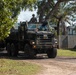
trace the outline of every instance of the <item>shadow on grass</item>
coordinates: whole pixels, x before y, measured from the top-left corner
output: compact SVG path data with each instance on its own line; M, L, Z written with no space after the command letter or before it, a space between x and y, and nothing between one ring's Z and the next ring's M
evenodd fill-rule
M74 48L68 50L75 51L76 51L76 46L74 46Z
M6 59L19 60L40 60L45 59L49 59L46 54L37 55L36 57L30 58L25 57L24 53L19 53L18 56L14 57L10 56L8 56L7 52L0 52L0 59Z
M47 54L39 54L35 57L33 58L29 58L25 57L24 53L19 53L17 57L8 56L7 52L0 52L0 59L5 59L18 60L40 60L38 61L42 60L47 59L45 60L51 59L49 60L53 59L58 60L63 60L72 59L70 60L75 59L76 59L76 57L68 57L64 56L66 57L62 56L58 56L55 58L48 58ZM76 51L76 48L75 50L73 49L64 49L62 50L67 50Z
M66 49L61 49L64 50L76 51L76 48L70 48Z
M67 49L71 51L76 51L76 49L74 48L72 49Z

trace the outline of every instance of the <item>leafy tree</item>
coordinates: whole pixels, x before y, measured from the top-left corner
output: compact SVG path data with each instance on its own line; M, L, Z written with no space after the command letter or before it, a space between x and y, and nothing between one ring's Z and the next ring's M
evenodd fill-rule
M25 11L28 7L31 11L32 9L32 7L37 7L38 9L39 20L42 21L44 16L46 20L50 19L52 22L57 24L57 28L58 34L59 36L59 32L58 29L59 31L59 26L60 22L67 20L67 15L70 16L70 15L74 15L74 12L76 15L75 11L76 11L75 7L76 9L76 1L64 0L40 0L42 1L36 0L0 0L0 40L2 40L6 37L7 37L10 32L11 27L12 27L17 20L17 17L21 10L25 9Z
M0 0L0 40L2 40L6 37L7 37L10 32L10 30L14 24L17 20L17 17L21 10L24 9L32 7L34 2L36 1L34 0Z
M51 9L52 11L53 6L55 5L54 0L40 0L42 1L37 1L36 5L38 9L37 15L38 13L39 17L39 22L42 22L44 18L45 16L46 18L46 16Z
M57 29L57 34L59 35L60 30L59 32L59 27L60 23L62 26L64 22L64 25L66 21L67 23L71 24L70 21L72 17L73 20L75 13L76 15L75 10L76 4L73 0L73 2L71 1L69 2L62 2L60 5L59 9L57 10L57 14L54 15L57 20L58 18ZM66 34L65 29L65 25L64 28L64 34ZM70 17L71 17L71 18L70 19Z
M43 1L39 1L38 4L38 14L39 14L41 18L39 18L41 22L42 21L44 16L45 16L45 20L51 20L52 22L57 24L57 33L59 36L59 24L65 22L63 21L68 21L70 18L67 16L72 16L73 17L76 10L75 7L76 9L76 1L64 0L46 0L48 1L41 0Z

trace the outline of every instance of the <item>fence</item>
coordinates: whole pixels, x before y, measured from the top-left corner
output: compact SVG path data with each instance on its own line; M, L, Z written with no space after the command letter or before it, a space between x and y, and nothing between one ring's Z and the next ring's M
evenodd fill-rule
M76 35L60 35L58 38L58 42L59 40L58 44L59 42L59 48L76 48Z

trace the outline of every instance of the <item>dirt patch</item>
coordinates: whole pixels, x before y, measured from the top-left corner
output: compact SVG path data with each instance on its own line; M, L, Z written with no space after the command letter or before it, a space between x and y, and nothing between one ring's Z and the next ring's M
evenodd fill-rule
M31 60L23 60L28 62L31 62L39 65L43 67L43 70L39 73L37 75L76 75L76 62L74 63L74 61L76 61L76 59L73 59L71 58L71 60L69 58L67 58L67 61L66 58L63 57L58 57L54 59L47 59L47 58L46 59L44 58L44 59L34 59L34 60L31 59ZM64 60L62 60L64 58ZM62 59L61 58L62 58Z
M50 63L44 64L45 63L41 64L40 62L41 66L42 66L46 69L43 71L41 71L43 72L37 75L76 75L76 64L72 64L68 63L58 62L50 61Z
M25 62L27 62L31 63L29 62L37 64L43 67L43 69L36 75L76 75L76 57L57 57L54 59L48 59L46 55L45 56L41 55L40 57L40 55L35 59L26 59L21 56L20 56L17 58L10 58L12 59ZM4 55L0 54L1 58L3 58L1 57L7 58L6 54L2 54Z

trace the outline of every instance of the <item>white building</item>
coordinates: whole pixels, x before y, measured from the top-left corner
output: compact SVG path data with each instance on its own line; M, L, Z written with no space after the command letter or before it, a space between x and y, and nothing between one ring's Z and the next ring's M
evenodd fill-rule
M68 31L68 35L76 35L76 26L69 26L67 27Z

